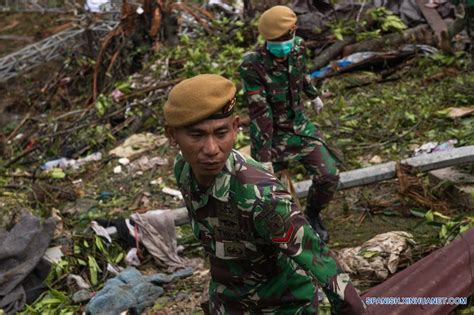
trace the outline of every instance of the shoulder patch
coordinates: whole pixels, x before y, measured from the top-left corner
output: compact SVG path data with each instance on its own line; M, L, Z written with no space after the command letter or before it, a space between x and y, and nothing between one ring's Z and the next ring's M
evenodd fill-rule
M242 64L246 64L244 63L250 64L258 60L258 52L252 51L244 54L243 59L243 60Z

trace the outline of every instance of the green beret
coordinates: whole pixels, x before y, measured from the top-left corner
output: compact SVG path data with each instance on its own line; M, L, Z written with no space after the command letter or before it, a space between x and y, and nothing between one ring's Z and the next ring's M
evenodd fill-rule
M261 36L266 40L272 40L282 36L286 34L292 27L296 25L297 19L295 12L286 6L279 5L271 8L265 11L260 17L258 23L258 29Z
M227 117L232 113L235 102L236 87L231 81L219 75L211 74L203 74L182 81L172 88L169 94L168 99L164 106L164 115L167 125L175 127L179 127L191 125L205 119L220 118Z

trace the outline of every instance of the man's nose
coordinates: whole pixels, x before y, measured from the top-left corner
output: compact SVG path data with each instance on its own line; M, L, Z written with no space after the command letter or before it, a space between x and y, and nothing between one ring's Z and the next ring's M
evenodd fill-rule
M206 138L203 149L203 153L209 156L213 156L218 154L219 152L219 147L218 143L215 138L216 137L210 136Z

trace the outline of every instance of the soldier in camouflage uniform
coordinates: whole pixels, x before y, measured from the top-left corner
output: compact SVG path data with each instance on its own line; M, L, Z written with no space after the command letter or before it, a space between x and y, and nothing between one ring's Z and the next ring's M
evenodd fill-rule
M210 259L211 280L209 290L209 307L203 311L214 314L316 314L318 307L316 284L321 285L331 303L334 314L366 314L365 307L346 274L342 274L327 248L310 226L278 179L255 160L245 157L232 148L239 125L238 117L232 116L236 89L232 82L218 75L202 75L183 81L173 88L165 105L166 132L171 144L179 146L181 151L175 160L174 174L185 201L194 234L201 242Z
M294 36L296 25L296 14L286 6L276 6L263 13L259 20L259 32L267 40L266 45L259 47L256 51L246 55L240 67L240 73L243 83L251 120L251 156L266 165L273 165L272 169L278 171L288 167L288 160L300 161L313 176L307 199L306 214L311 225L326 243L329 237L321 219L320 213L329 203L338 185L339 177L335 159L324 142L317 128L305 115L302 99L302 91L311 99L315 109L319 112L323 106L317 90L312 84L306 68L305 47L302 39Z

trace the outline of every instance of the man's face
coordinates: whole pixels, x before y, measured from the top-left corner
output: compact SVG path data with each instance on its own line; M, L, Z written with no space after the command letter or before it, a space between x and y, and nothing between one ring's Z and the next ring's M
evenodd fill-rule
M238 117L231 116L226 118L205 120L201 122L191 126L177 128L171 127L166 127L166 132L172 145L178 145L182 153L184 158L190 165L199 184L203 186L210 186L223 167L232 149L238 129L239 121Z

